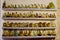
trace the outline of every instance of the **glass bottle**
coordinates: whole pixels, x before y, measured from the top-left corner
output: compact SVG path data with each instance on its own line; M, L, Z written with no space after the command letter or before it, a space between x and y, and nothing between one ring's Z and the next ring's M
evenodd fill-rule
M41 10L42 9L44 8L42 3L40 6Z
M16 21L14 24L14 27L18 27L18 23Z
M39 3L37 7L40 8L40 4Z
M11 4L11 8L14 8L14 5Z
M43 8L46 9L46 5L44 4L43 3Z
M44 22L42 23L43 27L44 27L48 26L46 24L48 23Z
M10 27L14 27L13 24L13 22L11 22L10 25Z
M18 4L18 8L21 8L20 4L19 6Z
M33 8L38 8L36 4L34 4L35 7Z
M1 7L6 8L6 0L5 2L4 0L3 5L3 6Z
M42 34L40 30L37 30L38 36L42 36Z
M51 30L47 30L48 32L48 36L51 36L50 31Z
M38 26L38 27L42 27L43 26L41 21L40 23L39 21Z
M46 18L48 18L48 13L46 13Z
M44 31L42 30L40 30L41 34L41 36L44 36Z
M37 30L33 30L33 34L35 35L32 36L37 36L38 35Z
M51 27L51 24L49 23L47 23L47 27Z
M7 13L5 13L4 12L3 17L6 17L7 15Z
M34 31L32 29L30 32L30 36L34 36Z
M3 27L7 27L6 22L4 22L3 25Z
M37 23L33 23L32 26L33 27L38 27L38 24Z
M29 23L29 27L32 27L32 23Z
M28 12L28 18L34 17L32 15L32 12Z
M6 22L7 27L10 27L10 23L8 22Z
M26 24L25 22L25 27L28 27L28 23L29 25L28 21Z
M54 21L50 21L51 26L54 27L55 27L56 23L55 25Z
M53 18L56 18L56 16L54 12L53 14Z
M56 36L56 31L54 30L52 30L52 36Z
M14 18L15 18L15 13L12 12L11 16Z
M35 18L38 18L38 13L36 13L35 16Z
M10 24L10 27L14 27L14 23L12 21Z
M18 16L17 11L15 14L16 19Z
M11 13L7 12L7 17L11 17L10 16L9 14Z
M42 16L40 12L38 15L38 18L42 18Z
M34 8L34 6L35 5L31 4L31 8Z
M15 3L14 8L17 8L17 5Z
M16 32L17 36L21 36L18 34L20 34L20 30L17 30Z
M14 30L10 30L10 31L9 35L12 36L14 36Z
M19 36L24 36L23 30L20 30Z
M48 36L48 30L45 30L44 32L45 36Z
M46 18L46 14L43 13L42 16L42 18Z
M25 12L24 14L23 12L23 18L27 17L26 16Z
M3 36L9 36L9 30L3 30Z
M24 8L28 8L26 4L25 4Z
M20 12L19 14L19 18L23 18L22 14Z
M11 6L9 5L7 5L6 8L11 8Z
M21 4L21 8L24 8L24 6L25 5Z

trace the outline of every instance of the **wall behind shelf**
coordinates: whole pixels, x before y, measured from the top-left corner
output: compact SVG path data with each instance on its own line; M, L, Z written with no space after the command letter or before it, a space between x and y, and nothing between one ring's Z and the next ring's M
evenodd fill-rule
M57 16L57 20L58 18L57 22L58 26L57 25L58 29L57 32L58 30L57 35L57 40L60 40L60 0L57 0L58 8L58 10L57 13L58 11Z

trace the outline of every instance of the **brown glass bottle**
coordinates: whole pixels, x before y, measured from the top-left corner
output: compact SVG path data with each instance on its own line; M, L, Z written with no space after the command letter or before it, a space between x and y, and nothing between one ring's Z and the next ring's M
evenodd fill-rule
M6 8L6 2L4 0L3 5L3 6L1 7Z

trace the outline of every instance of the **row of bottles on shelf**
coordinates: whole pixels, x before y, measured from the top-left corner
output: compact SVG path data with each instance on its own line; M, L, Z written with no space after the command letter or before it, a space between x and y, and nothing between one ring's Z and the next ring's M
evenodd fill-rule
M28 39L24 38L10 38L6 39L3 40L55 40L55 38L26 38Z
M25 4L21 4L17 6L17 4L13 5L14 4L8 5L6 4L6 0L5 2L4 0L3 5L2 7L5 8L40 8L45 9L43 8L48 9L52 8L51 9L55 8L55 6L53 2L50 2L47 6L44 4L31 4L27 5ZM7 5L7 6L6 7L6 5Z
M10 17L17 18L15 17L20 18L56 18L56 17L55 13L49 13L51 14L47 13L32 13L34 12L26 13L22 13L14 12L16 13L12 12L13 13L6 12L8 13L4 13L3 17Z
M49 22L40 22L36 23L32 22L10 22L8 21L3 23L3 27L55 27L55 23L53 21Z
M12 29L8 30L7 29L3 30L3 36L56 36L56 34L55 30L44 30L46 29L42 30L10 30Z

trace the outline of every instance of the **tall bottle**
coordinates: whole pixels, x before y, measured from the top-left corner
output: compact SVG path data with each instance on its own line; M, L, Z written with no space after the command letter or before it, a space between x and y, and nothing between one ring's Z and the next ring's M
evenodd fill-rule
M6 3L5 0L2 7L5 8L6 8Z

